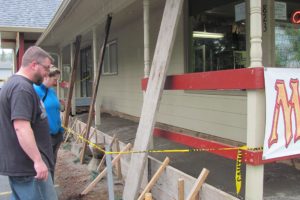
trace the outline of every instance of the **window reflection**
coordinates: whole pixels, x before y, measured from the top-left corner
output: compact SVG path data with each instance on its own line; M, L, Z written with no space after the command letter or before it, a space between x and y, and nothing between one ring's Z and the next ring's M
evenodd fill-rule
M200 72L218 70L242 68L245 67L246 55L246 41L245 18L242 17L238 19L235 6L239 5L242 1L227 1L219 0L210 2L206 1L204 6L202 1L189 0L189 12L190 38L189 63L189 67L188 72ZM245 15L245 6L241 13Z

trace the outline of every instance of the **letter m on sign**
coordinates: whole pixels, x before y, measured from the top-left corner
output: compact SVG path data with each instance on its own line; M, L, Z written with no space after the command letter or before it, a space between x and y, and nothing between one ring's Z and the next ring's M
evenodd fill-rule
M291 91L291 95L289 100L285 84L283 80L276 80L275 85L275 89L277 93L274 110L272 126L270 136L268 140L269 149L273 144L278 142L278 124L279 123L280 107L283 115L284 131L285 145L287 149L294 135L294 142L296 143L300 138L300 115L299 92L299 79L291 79L289 84ZM293 116L295 121L295 129L293 134L293 130L292 122Z

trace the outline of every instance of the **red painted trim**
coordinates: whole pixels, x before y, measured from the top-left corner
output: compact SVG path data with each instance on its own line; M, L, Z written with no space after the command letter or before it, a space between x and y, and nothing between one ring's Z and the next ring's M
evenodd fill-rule
M164 90L169 90L245 90L264 89L264 67L258 67L256 68L247 68L232 70L224 70L207 72L193 73L169 76L166 79ZM146 90L148 79L142 79L142 90Z
M25 49L24 44L24 33L21 33L20 31L19 36L19 43L18 56L18 60L17 71L19 70L22 63L22 58L24 54L24 47Z
M160 137L162 137L171 141L181 144L186 145L193 148L202 148L206 149L219 148L231 148L235 146L233 146L218 142L204 139L197 137L195 137L180 133L172 132L156 128L155 127L153 134L154 135ZM287 156L279 158L267 160L262 160L262 151L257 151L243 150L242 162L252 165L259 165L276 161L290 159L295 158L299 158L300 154L291 156ZM213 151L209 151L209 152L229 159L236 160L237 154L237 150L215 150Z

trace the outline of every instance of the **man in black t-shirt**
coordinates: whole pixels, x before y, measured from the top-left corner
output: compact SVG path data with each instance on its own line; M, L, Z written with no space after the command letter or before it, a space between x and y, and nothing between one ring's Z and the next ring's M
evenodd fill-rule
M33 88L33 83L40 84L48 73L53 61L52 57L42 49L36 46L32 46L26 51L22 59L22 64L19 71L15 74L11 76L3 86L0 93L0 174L8 176L12 192L12 199L29 200L36 200L40 199L51 200L57 200L57 196L53 184L50 173L53 169L53 156L49 133L49 127L45 110L43 105Z

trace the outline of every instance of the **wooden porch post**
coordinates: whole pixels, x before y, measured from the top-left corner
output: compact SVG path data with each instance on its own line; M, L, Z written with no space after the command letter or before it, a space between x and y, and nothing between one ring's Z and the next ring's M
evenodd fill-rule
M77 76L75 79L74 87L73 91L74 91L72 95L71 106L72 106L71 108L71 112L73 116L76 115L76 80ZM74 66L73 67L74 54L74 45L72 42L70 45L70 56L71 70Z
M22 63L22 58L24 54L24 50L25 52L24 47L25 49L24 44L24 33L20 32L18 32L19 37L18 42L19 42L18 47L19 45L17 56L18 54L17 63L17 70L16 70L17 72L20 68Z
M63 67L63 48L61 48L59 54L59 59L60 57L58 64L59 62L59 68L61 71L61 75L60 80L62 81L66 81L64 80L63 79L64 74ZM57 94L59 94L59 98L61 99L65 99L64 90L65 89L60 87L59 93Z
M263 146L264 136L265 112L265 95L264 90L248 90L247 93L247 147L259 147ZM262 67L262 44L261 5L261 0L248 0L250 7L250 67ZM263 200L263 189L264 169L263 165L256 166L248 165L246 167L246 186L245 199L250 200Z

